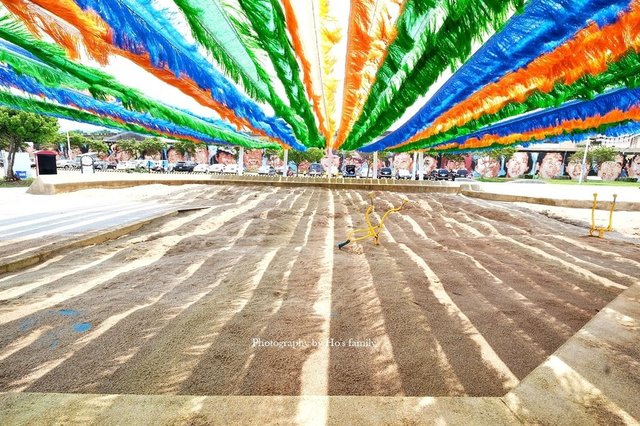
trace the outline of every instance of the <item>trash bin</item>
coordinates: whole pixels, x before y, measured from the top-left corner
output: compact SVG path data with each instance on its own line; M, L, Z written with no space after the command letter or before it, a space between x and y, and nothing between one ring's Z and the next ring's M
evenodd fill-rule
M57 175L56 156L56 152L47 150L42 150L34 152L36 159L36 167L37 175Z

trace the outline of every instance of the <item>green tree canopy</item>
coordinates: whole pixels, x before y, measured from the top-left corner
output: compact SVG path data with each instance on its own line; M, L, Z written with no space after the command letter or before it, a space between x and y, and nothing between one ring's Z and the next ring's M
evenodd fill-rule
M28 141L33 142L35 144L48 143L55 139L59 127L56 119L29 112L0 107L0 147L8 151L8 156L6 163L6 180L19 180L13 170L15 155L20 149L24 149Z
M594 162L599 165L607 161L613 161L618 153L614 147L601 146L597 146L589 149L587 153L586 163L590 164ZM569 161L573 161L578 163L582 163L584 156L585 152L585 148L583 147L574 153L569 157Z
M478 155L484 156L488 156L494 159L499 159L502 157L507 158L511 158L517 151L517 147L513 146L507 146L499 148L483 151Z
M89 140L88 144L89 148L92 152L95 152L101 154L107 154L109 150L109 146L104 142L99 140Z
M154 137L150 138L144 140L139 143L139 147L142 155L152 156L160 153L167 148L167 144L158 138Z
M615 147L604 146L600 145L591 149L591 156L593 161L599 165L605 162L609 161L613 161L618 153Z
M183 156L187 155L194 156L197 146L195 142L183 140L173 142L173 148L179 153Z
M140 142L136 140L132 139L125 139L117 141L117 145L120 151L125 152L133 158L139 158L141 150L140 149Z

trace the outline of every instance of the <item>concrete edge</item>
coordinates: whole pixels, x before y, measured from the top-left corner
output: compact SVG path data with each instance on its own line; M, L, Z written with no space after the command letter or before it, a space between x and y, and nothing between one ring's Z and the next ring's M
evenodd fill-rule
M460 190L458 186L439 182L422 181L422 183L409 183L387 179L376 180L370 179L316 178L261 178L256 176L236 177L231 178L215 176L204 176L200 178L150 179L141 179L133 180L125 179L73 182L45 182L41 177L37 178L28 189L27 193L35 195L52 195L88 189L111 189L126 188L135 186L156 184L165 185L185 185L189 184L222 185L226 184L241 185L261 185L283 187L309 186L336 189L389 190L404 192L427 192L456 193Z
M236 185L261 185L283 187L311 186L332 189L355 189L372 191L379 190L389 190L408 193L437 193L460 194L470 197L492 201L511 202L519 202L560 207L591 209L593 203L589 200L570 200L494 193L481 191L478 183L464 183L458 186L450 185L446 182L414 181L409 182L386 179L318 178L301 178L295 177L261 178L257 176L233 177L203 175L200 179L195 178L183 179L160 179L114 180L52 183L43 181L39 176L28 189L27 193L38 195L51 195L89 189L114 189L156 184L167 185L181 185L194 184L217 185L231 184ZM615 211L640 211L640 202L617 202ZM597 210L610 210L611 201L604 201L597 204Z
M640 374L638 354L638 343L640 339L640 283L636 282L625 290L603 308L541 364L520 381L518 385L501 398L516 417L526 424L640 424L640 409L637 403L637 396L640 391Z
M55 243L42 247L35 252L7 262L0 261L0 274L17 271L32 266L36 265L66 250L97 244L123 236L137 230L146 225L160 219L177 215L180 210L176 210L150 217L134 222L123 227L112 227L86 238L63 241L59 243Z
M539 197L492 193L465 189L461 189L460 194L470 197L493 201L512 202L521 202L525 203L547 205L551 206L588 209L592 209L592 201L582 200L570 200ZM640 203L634 202L616 202L615 211L640 211ZM611 201L600 201L597 205L597 210L609 210L611 207Z

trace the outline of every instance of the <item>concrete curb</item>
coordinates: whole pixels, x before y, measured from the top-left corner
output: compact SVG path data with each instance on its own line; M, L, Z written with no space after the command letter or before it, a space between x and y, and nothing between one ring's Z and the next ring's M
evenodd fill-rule
M479 188L478 184L451 185L447 182L417 181L400 181L389 179L375 179L313 178L293 177L263 178L256 176L235 176L231 178L217 175L198 178L168 178L164 175L154 179L127 179L93 180L78 182L46 182L39 176L28 189L27 193L38 195L51 195L95 188L110 189L125 188L134 186L159 184L164 185L181 185L194 184L217 185L231 184L236 185L261 185L283 187L309 186L336 189L385 190L391 190L401 192L419 192L458 193L461 186L467 186Z
M494 193L465 189L461 189L460 194L470 197L493 201L514 202L521 202L525 203L547 205L551 206L588 209L592 209L592 201L584 200L574 200L547 198ZM640 211L640 203L634 202L616 202L615 211ZM609 210L611 206L611 201L598 201L597 206L597 210Z
M98 231L97 235L79 239L56 242L40 248L35 253L31 253L13 260L7 261L0 260L0 274L17 271L40 263L66 250L97 244L114 239L140 229L141 227L160 219L177 215L178 209L177 210L143 219L127 225L123 227L113 227L103 231Z

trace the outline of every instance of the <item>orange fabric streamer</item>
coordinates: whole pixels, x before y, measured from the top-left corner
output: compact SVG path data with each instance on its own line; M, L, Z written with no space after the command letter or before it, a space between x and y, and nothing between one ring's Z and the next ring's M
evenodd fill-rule
M50 5L51 0L28 0L32 3L46 10L50 7L55 7L55 15L78 29L83 28L89 28L93 31L90 37L85 32L81 32L84 43L93 56L100 64L105 65L107 62L108 51L103 48L104 43L112 43L112 37L111 29L97 14L92 11L85 12L71 0L56 0L55 5Z
M461 126L484 115L496 113L509 103L514 102L523 103L533 91L539 90L546 93L550 92L556 83L560 82L569 85L586 75L596 75L605 71L609 64L618 60L631 50L640 51L640 0L633 0L630 11L620 15L618 21L601 29L595 24L590 25L577 33L573 38L552 51L536 59L526 67L505 76L497 82L486 86L436 119L431 126L415 135L399 146L423 139L447 131L456 126Z
M80 57L79 50L81 43L82 34L54 14L50 14L45 10L38 6L24 0L0 0L0 1L9 11L23 22L28 31L37 36L40 29L52 37L55 42L63 47L67 52L70 58L77 59Z
M210 108L217 112L221 118L233 124L238 131L244 131L264 137L285 147L289 147L281 141L268 136L262 131L254 128L246 119L237 116L233 110L212 98L210 90L205 90L199 87L196 82L185 76L176 77L173 72L165 68L156 68L151 61L148 54L136 54L120 49L112 44L112 35L110 27L98 16L92 11L83 11L71 0L57 0L53 2L46 0L0 0L12 13L24 22L28 30L35 36L39 36L38 28L32 22L39 22L42 30L51 36L55 41L63 46L72 58L77 56L77 46L81 38L93 58L105 64L109 53L125 57L166 83L177 88L184 93L193 98L202 105ZM78 31L77 36L69 33L74 30ZM60 22L61 17L66 19Z
M329 134L326 124L326 119L322 105L323 105L321 96L313 89L312 74L312 67L309 61L301 41L298 22L290 0L282 0L282 4L285 12L285 18L287 26L287 30L291 38L293 48L297 57L301 64L303 72L303 83L307 92L308 98L312 100L312 105L320 131L325 136Z
M335 142L336 149L342 145L361 113L370 91L375 81L377 73L387 56L387 49L397 36L395 22L402 12L407 0L387 0L378 16L371 16L368 30L361 33L355 33L353 37L364 37L360 47L358 42L357 48L361 48L364 53L364 62L357 77L358 84L348 90L345 81L345 88L341 126ZM373 9L370 13L376 13ZM348 61L352 60L347 56ZM361 60L358 56L357 61Z
M634 107L625 112L616 109L611 111L603 116L598 115L582 119L567 120L556 126L537 129L528 132L520 133L514 133L506 136L502 136L493 134L485 135L480 138L471 138L461 143L452 143L431 148L424 148L436 151L440 151L450 149L475 149L488 147L495 144L508 145L527 142L534 140L541 140L551 137L579 130L585 130L594 129L606 124L613 124L629 120L640 121L640 107Z
M335 146L340 146L345 140L350 120L354 113L355 105L357 102L358 90L361 86L363 76L362 74L368 58L368 53L371 47L372 39L368 30L372 25L374 2L373 0L351 0L351 9L348 33L343 100L341 122L335 142Z

